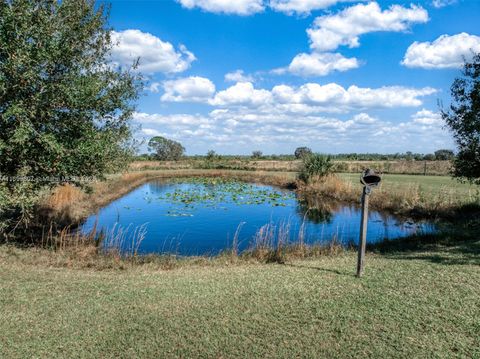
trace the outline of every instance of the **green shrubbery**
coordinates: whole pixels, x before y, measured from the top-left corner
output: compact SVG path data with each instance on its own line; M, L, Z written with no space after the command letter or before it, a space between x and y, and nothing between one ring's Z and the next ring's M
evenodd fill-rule
M319 179L327 176L333 173L334 165L331 157L323 154L313 153L303 158L302 163L299 174L299 179L307 183L314 179Z

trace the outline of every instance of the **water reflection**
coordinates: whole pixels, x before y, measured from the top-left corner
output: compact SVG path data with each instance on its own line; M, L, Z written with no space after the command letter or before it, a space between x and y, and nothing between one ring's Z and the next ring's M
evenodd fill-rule
M102 209L97 216L89 217L81 229L86 232L92 229L98 220L98 229L110 230L127 227L133 229L145 225L145 238L138 248L139 253L150 253L175 252L183 255L206 254L215 254L230 247L240 222L244 223L238 236L239 251L249 248L256 233L263 226L270 223L278 226L282 223L287 223L290 230L289 238L292 242L298 239L298 233L304 230L305 243L327 242L335 237L342 243L357 242L359 234L360 211L357 207L336 202L327 201L317 196L297 196L292 192L268 186L247 184L217 179L197 179L187 182L175 182L153 181L140 187ZM368 243L389 239L399 238L420 232L430 232L435 230L434 226L427 223L415 223L404 221L382 212L371 211L369 215Z
M303 196L298 198L298 202L297 211L300 215L309 221L315 224L327 223L331 223L333 219L333 213L337 211L340 205L338 203L328 202L315 197L309 197Z

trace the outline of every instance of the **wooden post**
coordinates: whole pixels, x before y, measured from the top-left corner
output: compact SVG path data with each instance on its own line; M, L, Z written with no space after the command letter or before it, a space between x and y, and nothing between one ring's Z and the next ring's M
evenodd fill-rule
M357 277L361 277L363 273L364 267L364 261L366 246L366 239L368 219L368 211L369 191L365 185L363 189L362 200L361 222L360 229L360 236L358 250L357 273Z
M424 176L426 176L427 170L427 161L425 161L424 164Z

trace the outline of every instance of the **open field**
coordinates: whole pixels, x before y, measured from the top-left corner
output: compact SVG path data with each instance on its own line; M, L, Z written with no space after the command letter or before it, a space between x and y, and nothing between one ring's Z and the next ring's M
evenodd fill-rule
M59 268L52 264L57 253L32 249L21 249L0 246L0 357L9 358L101 357L107 358L160 357L236 358L255 357L285 358L300 357L348 357L403 358L407 357L470 358L480 357L480 242L476 241L447 246L428 246L414 252L367 254L366 276L360 280L353 276L356 258L353 252L310 260L294 260L283 265L248 263L186 266L167 271L149 265L129 267L123 270L98 270Z
M461 182L449 176L424 176L412 175L390 174L383 174L381 187L392 191L399 188L408 188L417 185L422 193L434 195L444 193L451 194L463 198L472 197L480 191L480 187ZM351 173L340 173L339 175L342 179L347 180L354 184L359 184L360 175Z
M177 161L136 161L130 164L130 169L136 171L167 169L199 169L203 168L218 169L269 171L280 171L295 172L299 170L301 164L301 160L264 160L244 159L240 160L230 159L218 159L214 161L208 161L197 159L187 159ZM366 168L372 168L383 173L399 174L436 175L448 175L451 167L450 161L408 161L404 160L392 161L342 161L338 160L334 161L336 172L358 173L362 171Z

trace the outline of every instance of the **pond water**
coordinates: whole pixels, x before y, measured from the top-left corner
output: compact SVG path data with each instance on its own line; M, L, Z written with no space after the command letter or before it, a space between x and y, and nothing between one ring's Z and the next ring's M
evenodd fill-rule
M235 237L238 250L242 251L251 247L260 233L267 233L276 238L280 235L291 242L298 240L299 236L303 237L305 243L326 243L334 238L345 245L357 243L359 235L360 210L357 206L325 202L318 198L300 198L294 192L270 186L215 179L183 179L168 182L162 181L152 181L141 186L105 207L96 214L88 218L81 228L84 233L89 233L93 230L104 233L106 240L102 241L104 247L115 246L125 252L136 252L140 254L159 253L173 253L181 255L213 255L225 250L231 249ZM371 243L388 239L395 239L418 233L432 232L436 228L431 224L401 220L379 212L371 211L369 215L367 242Z

